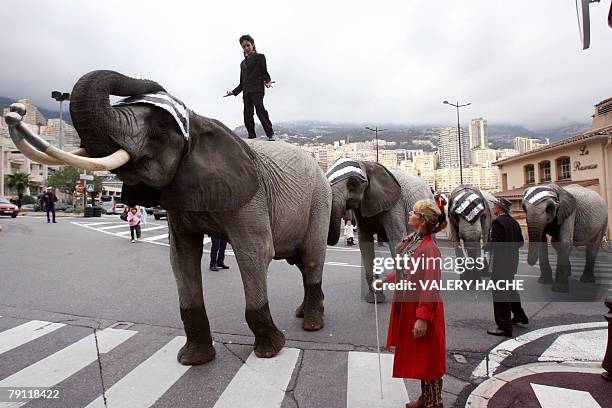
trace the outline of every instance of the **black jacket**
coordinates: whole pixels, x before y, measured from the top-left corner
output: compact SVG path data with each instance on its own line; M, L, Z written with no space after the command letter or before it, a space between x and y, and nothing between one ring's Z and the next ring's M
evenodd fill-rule
M42 207L50 208L54 208L55 204L58 200L54 193L45 192L42 197L41 200Z
M492 253L492 279L511 279L517 271L519 258L518 249L523 246L524 241L520 227L517 221L507 214L502 214L492 222L490 239L485 248Z
M237 95L241 92L250 93L264 93L264 82L269 82L271 78L267 70L265 55L254 52L251 56L247 57L241 62L240 67L241 71L240 76L240 84L231 92L235 95Z

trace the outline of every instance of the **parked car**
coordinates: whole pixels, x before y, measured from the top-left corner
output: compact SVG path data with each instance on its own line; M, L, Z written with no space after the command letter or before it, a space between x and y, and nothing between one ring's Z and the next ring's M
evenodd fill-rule
M159 206L155 206L157 207L153 207L153 215L155 219L155 220L159 220L163 217L167 218L167 214L166 210Z
M0 215L12 216L10 217L15 218L16 218L19 212L19 207L13 204L7 199L3 197L0 197Z
M21 211L41 211L40 205L38 204L25 204L21 206Z

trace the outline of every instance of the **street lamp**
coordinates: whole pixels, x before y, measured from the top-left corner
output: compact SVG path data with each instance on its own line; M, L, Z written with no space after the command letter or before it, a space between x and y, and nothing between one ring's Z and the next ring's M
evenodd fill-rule
M58 141L60 150L63 150L64 146L64 141L63 124L62 115L63 101L66 101L70 99L70 93L63 93L59 91L54 91L51 93L51 97L60 103L60 130L59 141Z
M459 104L459 101L455 104L449 102L445 100L442 104L447 104L452 106L456 108L457 116L457 123L459 152L460 170L460 183L463 184L462 169L462 147L461 140L459 112L459 108L471 105L471 103L463 104Z
M388 130L386 129L380 129L377 127L376 127L373 129L369 127L365 127L365 129L375 132L376 142L376 160L377 164L379 160L378 145L378 132L382 132Z

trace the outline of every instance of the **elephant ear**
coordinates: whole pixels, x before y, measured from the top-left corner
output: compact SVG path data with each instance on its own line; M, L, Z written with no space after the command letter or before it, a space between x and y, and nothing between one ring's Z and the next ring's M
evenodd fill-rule
M180 163L173 181L162 190L161 205L167 209L198 212L207 211L230 211L244 206L253 196L259 188L258 172L255 165L256 157L251 148L228 128L218 121L198 116L192 113L190 120L190 137L186 152Z
M577 204L575 197L563 188L559 186L555 185L550 185L555 191L558 195L559 202L557 212L556 219L559 226L571 215L575 212Z
M401 189L400 185L394 176L383 166L377 163L371 162L361 162L360 164L366 174L368 181L368 185L364 193L360 206L361 212L364 217L371 217L384 211L391 209L397 202L400 198L401 194Z
M134 185L128 185L123 182L121 202L131 207L138 205L149 207L158 206L160 203L161 189L151 187L143 183L141 183Z
M483 199L483 204L485 208L483 212L480 217L481 228L482 234L483 244L486 244L488 241L492 223L492 212L491 207L488 200L484 196L480 190L477 190L477 192Z

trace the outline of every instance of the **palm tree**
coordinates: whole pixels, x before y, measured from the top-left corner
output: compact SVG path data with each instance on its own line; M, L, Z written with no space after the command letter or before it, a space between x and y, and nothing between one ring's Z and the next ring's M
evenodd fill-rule
M30 183L29 179L30 175L25 173L19 172L18 171L13 174L7 176L7 185L9 189L16 190L20 201L22 200L25 190L29 187Z

